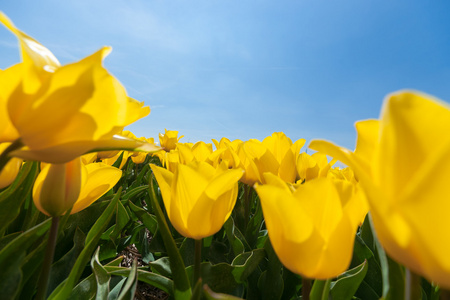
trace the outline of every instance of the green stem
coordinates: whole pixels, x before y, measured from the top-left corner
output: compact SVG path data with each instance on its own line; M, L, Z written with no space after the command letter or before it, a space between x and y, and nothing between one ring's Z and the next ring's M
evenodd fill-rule
M421 277L407 269L405 271L405 300L417 300L421 299L422 294L421 291Z
M310 299L311 285L311 280L307 278L302 277L302 300L308 300Z
M244 197L244 230L246 230L250 217L250 211L251 193L251 188L253 187L246 185L244 185L245 194Z
M9 161L9 160L13 157L9 156L9 153L22 147L23 145L20 139L17 139L8 146L0 155L0 172L2 171L5 166Z
M321 300L327 300L329 297L330 287L331 283L331 279L327 279L325 282L325 286L324 287L322 296Z
M53 217L49 235L41 273L39 280L38 288L38 292L35 300L44 300L47 295L47 290L50 274L51 267L53 260L55 249L57 238L59 222L59 217Z
M195 240L195 248L194 267L194 280L193 285L195 286L198 281L201 277L201 263L202 259L201 257L202 243L202 239L198 239L200 240Z

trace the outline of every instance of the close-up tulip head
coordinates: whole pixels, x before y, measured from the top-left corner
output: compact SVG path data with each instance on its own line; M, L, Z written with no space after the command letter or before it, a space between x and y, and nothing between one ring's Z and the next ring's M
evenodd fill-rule
M160 187L162 196L167 213L172 224L181 235L198 240L212 235L219 231L230 215L237 199L238 187L238 180L242 177L243 171L239 169L229 170L224 163L216 168L205 162L192 162L187 165L179 164L174 173L164 168L159 167L155 165L151 165L152 170Z
M450 106L444 102L422 93L411 91L400 91L386 97L379 119L356 122L356 127L358 135L356 148L354 152L325 141L312 141L310 148L326 153L351 167L368 197L375 230L382 245L390 256L416 273L448 289L450 289L450 235L448 219L450 208L448 177L450 170Z
M92 163L85 165L82 161L80 157L68 163L62 164L43 164L42 169L36 179L33 189L33 200L37 208L43 213L50 216L55 217L61 216L71 209L71 214L78 212L87 207L113 187L117 183L120 178L122 173L119 169L100 163Z
M255 185L255 189L259 195L270 240L277 255L283 265L293 272L307 278L326 279L336 277L347 269L352 257L354 237L359 221L366 212L360 209L355 209L358 205L362 198L359 191L351 183L340 180L335 180L327 178L319 178L306 182L294 189L277 176L269 173L264 173L266 184L260 185Z
M11 155L31 160L38 160L53 163L64 163L95 149L108 148L137 148L141 146L154 152L157 148L123 139L113 139L114 135L121 131L124 127L149 114L150 108L127 96L125 89L102 65L102 61L112 50L107 46L93 54L77 62L62 66L50 51L35 40L18 29L4 14L0 12L0 22L18 38L22 55L22 62L0 72L0 142L20 141L23 147L11 152Z

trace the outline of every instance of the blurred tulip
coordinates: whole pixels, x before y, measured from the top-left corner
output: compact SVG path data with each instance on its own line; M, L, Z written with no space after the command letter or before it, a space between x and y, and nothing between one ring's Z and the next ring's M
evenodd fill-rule
M308 181L312 179L322 177L326 177L328 172L335 161L328 162L328 160L325 154L317 152L311 155L305 153L301 153L298 158L296 166L297 167L297 171L299 175L299 179L303 182L304 181Z
M62 215L72 208L71 214L78 212L87 207L113 187L121 177L121 171L116 168L100 163L92 163L85 166L81 161L80 157L68 163L62 164L43 164L42 169L36 179L33 189L33 200L37 208L43 213L53 217L57 217Z
M274 174L278 174L279 164L271 152L259 141L255 139L251 139L239 145L237 152L239 159L240 163L239 167L245 170L245 172L240 181L251 186L257 183L263 183L264 181L263 173L268 172Z
M294 190L278 177L269 173L264 173L266 184L261 185L256 184L255 188L260 198L265 220L272 246L283 265L293 272L307 278L326 279L338 276L347 269L351 261L355 234L359 221L367 211L355 210L361 198L359 190L355 189L353 185L348 182L326 178L319 178L304 183Z
M312 141L310 148L320 151L340 160L352 168L368 196L373 221L377 236L388 254L414 272L421 275L445 288L450 289L450 235L448 217L450 206L448 175L450 171L450 108L448 104L421 93L409 91L401 91L390 95L386 98L379 120L371 120L356 122L356 128L358 133L357 146L354 152L325 141Z
M220 163L225 162L229 168L238 168L240 164L240 160L237 154L237 150L239 145L243 143L241 140L235 140L231 141L226 138L222 138L219 143L216 139L212 140L216 147L216 149L210 156L210 160L214 166L218 166Z
M14 158L12 158L5 166L0 172L0 189L2 189L10 185L14 180L17 176L18 174L23 161L22 159ZM11 144L9 143L1 143L0 146L0 153L1 153Z
M270 136L265 138L262 143L266 146L273 155L279 164L278 172L278 176L286 182L293 183L298 179L298 176L296 168L296 163L300 154L300 150L305 143L305 139L300 139L293 143L290 138L286 136L283 132L275 132Z
M14 25L4 14L0 12L0 22L15 34L21 44L22 62L0 72L0 142L20 141L24 147L11 153L11 155L31 160L38 160L53 163L62 163L70 161L87 152L106 148L125 149L142 147L151 152L159 149L153 145L139 143L135 141L112 137L125 126L149 114L150 108L128 97L123 86L103 68L102 61L112 49L106 47L78 62L62 66L50 51L35 40L19 30Z
M153 165L151 167L161 190L162 197L170 220L172 224L178 232L184 236L198 240L212 235L219 231L230 215L237 199L238 187L237 182L242 175L242 170L228 170L225 163L216 168L205 162L193 162L187 165L179 164L174 174L166 169Z
M212 162L209 158L213 152L212 148L212 144L207 144L202 141L200 141L191 146L184 144L177 144L177 148L180 156L180 163L187 164L193 161L197 161L198 162L202 161L210 163Z
M160 133L159 136L160 145L165 151L169 151L174 149L176 148L176 144L183 136L178 137L178 131L173 131L165 129L165 133L163 134Z

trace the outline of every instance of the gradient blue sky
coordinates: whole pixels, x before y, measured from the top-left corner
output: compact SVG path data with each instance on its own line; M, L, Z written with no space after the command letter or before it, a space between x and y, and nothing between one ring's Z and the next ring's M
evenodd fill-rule
M39 1L3 0L0 9L10 17L17 26L49 48L62 63L74 62L94 52L104 45L112 45L113 51L105 61L105 65L125 86L130 96L146 103L152 110L150 115L127 128L138 136L155 137L166 128L180 131L185 137L180 141L191 142L202 140L206 142L223 137L246 140L252 138L262 139L276 131L284 131L293 141L303 137L308 141L317 138L330 140L353 149L355 140L354 121L378 117L383 99L389 93L400 89L411 88L431 94L446 101L450 101L450 1L386 0L365 0L331 1L309 0L285 1L213 1L88 0L68 1L43 0ZM16 38L8 31L0 27L0 68L5 68L19 61Z

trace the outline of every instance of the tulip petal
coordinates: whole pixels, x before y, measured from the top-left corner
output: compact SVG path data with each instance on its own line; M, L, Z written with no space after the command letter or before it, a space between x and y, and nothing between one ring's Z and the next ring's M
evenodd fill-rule
M313 231L313 223L310 217L305 211L299 200L283 188L270 185L256 185L255 188L260 198L265 220L272 243L273 247L284 242L284 240L288 240L294 243L300 243L309 238Z
M407 91L402 91L388 96L381 114L380 125L379 157L375 158L376 164L374 177L381 182L376 182L385 190L394 201L398 200L398 196L408 184L412 177L418 170L429 154L450 142L450 121L450 106L428 95ZM391 166L386 169L386 165Z
M115 186L115 185L120 179L122 174L121 170L102 163L93 163L85 166L87 171L87 178L86 182L82 187L79 198L75 203L72 209L71 214L76 213L84 209L89 206L108 191Z
M111 139L107 140L90 141L92 140L70 142L65 144L61 144L48 148L37 150L31 150L30 148L26 147L20 149L12 152L10 155L28 160L38 160L50 163L63 163L71 160L72 157L80 156L88 152L97 152L111 150L127 150L132 151L155 152L160 150L161 148L153 144L123 137L119 135L114 135Z

